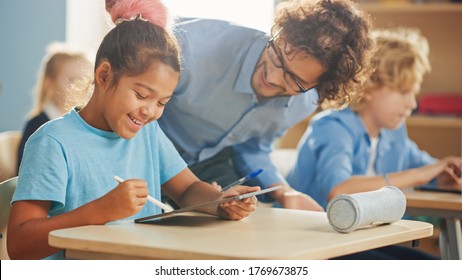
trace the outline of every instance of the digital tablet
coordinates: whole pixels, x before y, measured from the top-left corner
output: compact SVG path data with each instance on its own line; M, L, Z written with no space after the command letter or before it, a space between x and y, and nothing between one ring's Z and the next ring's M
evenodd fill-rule
M153 215L135 219L135 223L141 223L146 221L151 220L157 219L174 215L180 213L192 211L196 210L205 206L217 205L218 206L219 204L235 200L241 200L250 197L271 192L281 188L281 185L272 187L257 191L238 195L217 200L211 201L190 206L174 210L175 211L165 212L161 214Z
M446 192L451 193L462 194L462 192L461 190L446 188L438 187L436 188L428 186L418 186L420 187L415 187L416 190L426 191L437 192Z

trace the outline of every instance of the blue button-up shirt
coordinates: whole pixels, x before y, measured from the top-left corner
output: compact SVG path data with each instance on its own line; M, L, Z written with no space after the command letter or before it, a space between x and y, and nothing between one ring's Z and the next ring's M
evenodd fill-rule
M309 195L324 207L326 207L329 195L335 186L355 175L365 175L370 157L370 140L365 127L359 116L348 108L341 111L327 111L320 113L312 118L310 125L301 140L298 147L298 157L294 169L290 171L287 180L292 187ZM381 129L377 149L377 155L374 167L376 174L383 174L397 172L430 164L436 160L427 153L419 149L415 143L408 138L406 127L403 125L396 130Z
M181 72L180 81L159 122L162 128L175 145L188 164L200 162L215 155L226 147L232 146L237 154L233 159L239 175L243 176L252 171L262 168L264 172L257 177L257 184L263 187L285 181L277 172L269 157L273 141L284 133L288 129L305 118L316 109L318 96L315 90L292 97L278 97L259 102L251 86L252 73L269 39L267 35L261 31L236 25L225 21L198 19L181 19L176 26L176 35L180 43L183 67Z

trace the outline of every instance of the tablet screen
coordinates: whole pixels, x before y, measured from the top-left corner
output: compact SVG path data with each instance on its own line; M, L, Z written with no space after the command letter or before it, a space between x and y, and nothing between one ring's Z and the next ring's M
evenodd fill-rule
M276 186L257 191L238 195L217 200L202 203L182 208L169 212L163 212L165 213L135 219L135 223L139 223L151 220L176 215L174 214L180 213L197 210L205 206L216 205L234 200L242 200L242 199L262 194L274 191L281 188L281 186Z

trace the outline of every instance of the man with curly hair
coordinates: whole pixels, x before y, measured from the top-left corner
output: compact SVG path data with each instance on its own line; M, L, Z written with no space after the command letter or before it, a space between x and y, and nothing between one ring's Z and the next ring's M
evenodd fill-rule
M323 211L322 207L307 195L294 191L277 171L270 159L273 141L283 135L285 131L314 112L319 104L326 103L338 108L347 105L356 95L368 70L368 59L373 43L369 35L370 27L369 17L359 9L354 2L339 0L291 0L278 5L271 34L219 20L182 18L177 21L176 35L180 43L183 66L179 83L160 121L161 126L195 174L203 180L225 185L257 169L265 170L250 183L264 188L283 184L283 188L262 199L276 200L282 207Z

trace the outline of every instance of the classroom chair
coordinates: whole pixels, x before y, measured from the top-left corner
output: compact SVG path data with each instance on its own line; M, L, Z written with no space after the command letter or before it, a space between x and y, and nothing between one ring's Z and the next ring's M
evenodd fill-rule
M0 133L0 182L2 182L17 175L16 173L17 167L17 152L20 140L22 136L22 132L18 131L5 131Z
M11 200L16 187L17 181L17 177L14 177L0 183L0 260L8 260L9 258L6 245L6 239L8 223L11 207Z

